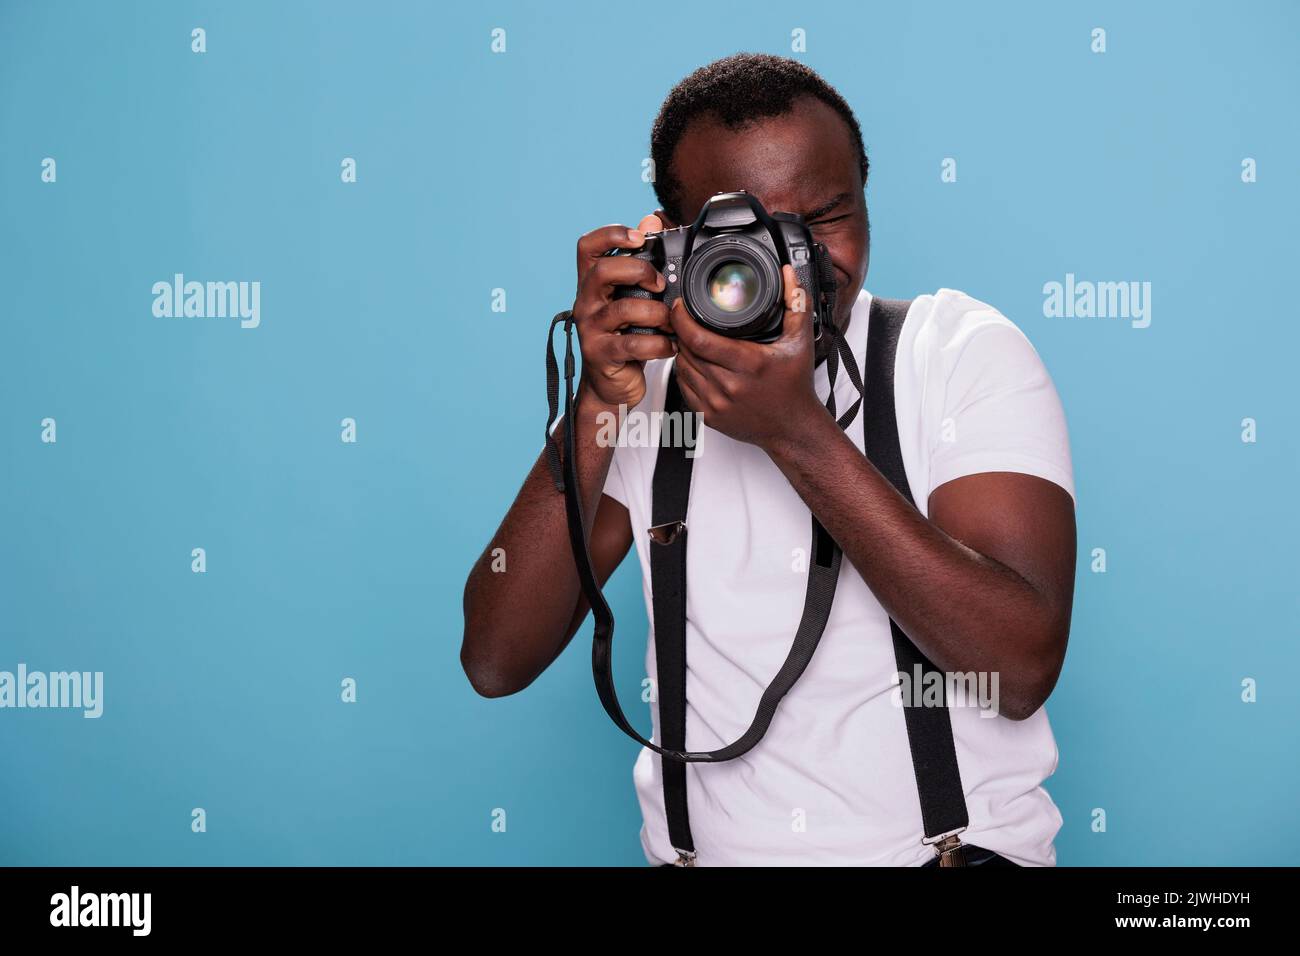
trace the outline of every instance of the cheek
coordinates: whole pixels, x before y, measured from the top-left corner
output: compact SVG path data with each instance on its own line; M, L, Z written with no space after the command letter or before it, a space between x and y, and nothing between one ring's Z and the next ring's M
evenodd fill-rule
M849 284L861 279L864 270L866 245L864 240L856 236L836 236L822 240L827 247L836 270L838 280L842 285Z

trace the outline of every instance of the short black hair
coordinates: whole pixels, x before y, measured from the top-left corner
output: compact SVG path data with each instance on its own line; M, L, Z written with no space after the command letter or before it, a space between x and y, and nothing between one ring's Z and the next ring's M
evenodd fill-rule
M661 206L675 221L681 223L681 186L672 168L673 153L692 120L707 116L732 129L739 129L761 119L790 113L796 100L803 97L817 98L838 113L849 127L858 150L863 184L867 181L869 165L859 123L844 98L811 68L793 59L758 53L740 53L717 60L692 72L669 92L652 127L651 154L655 172L655 192Z

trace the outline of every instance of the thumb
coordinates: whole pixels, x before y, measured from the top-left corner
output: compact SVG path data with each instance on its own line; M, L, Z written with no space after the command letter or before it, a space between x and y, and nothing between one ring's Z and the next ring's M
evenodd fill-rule
M642 218L637 228L641 233L660 232L664 230L664 226L661 220L653 213Z
M782 270L785 309L782 334L782 339L794 340L811 335L811 317L808 309L807 296L804 290L800 287L793 266L785 265Z

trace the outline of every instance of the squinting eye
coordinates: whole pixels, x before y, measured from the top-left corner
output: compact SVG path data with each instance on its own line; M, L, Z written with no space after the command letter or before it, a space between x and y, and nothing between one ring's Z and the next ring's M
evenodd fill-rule
M833 224L850 218L851 214L841 215L830 219L820 220L810 223L809 225L814 228Z

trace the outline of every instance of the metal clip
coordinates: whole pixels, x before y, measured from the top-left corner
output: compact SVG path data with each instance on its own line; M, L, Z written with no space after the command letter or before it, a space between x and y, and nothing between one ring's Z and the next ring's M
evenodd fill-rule
M693 851L685 851L677 849L678 857L673 866L682 867L696 867L696 853Z
M939 860L938 867L963 867L967 865L965 854L965 847L961 842L958 835L955 833L945 837L935 845L935 850Z
M686 526L684 521L679 520L651 527L646 531L653 542L662 545L668 545L673 543L679 535L685 532Z

